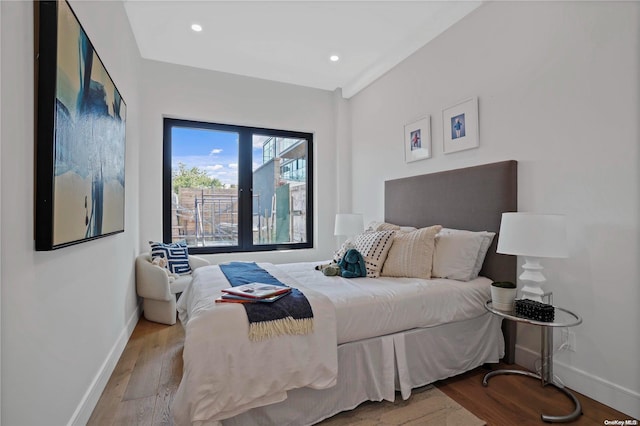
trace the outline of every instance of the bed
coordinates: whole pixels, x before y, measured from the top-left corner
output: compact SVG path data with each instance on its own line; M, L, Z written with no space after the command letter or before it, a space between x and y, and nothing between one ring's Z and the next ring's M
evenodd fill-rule
M244 309L234 304L214 304L213 300L228 283L218 266L197 269L192 282L178 302L181 321L185 328L185 340L183 377L171 408L176 424L273 425L297 425L314 424L341 411L351 409L365 401L395 400L397 390L405 400L414 388L458 374L503 357L511 363L514 355L515 327L501 328L501 320L484 309L491 280L515 280L516 268L515 257L496 254L494 237L478 278L465 282L447 279L397 278L384 277L347 279L325 276L316 270L313 262L280 265L262 264L258 265L283 283L299 289L308 297L314 316L314 332L307 335L287 335L256 341L247 339L247 321ZM395 180L385 181L385 222L421 228L437 224L450 228L474 231L499 231L501 212L517 211L517 162L507 161Z

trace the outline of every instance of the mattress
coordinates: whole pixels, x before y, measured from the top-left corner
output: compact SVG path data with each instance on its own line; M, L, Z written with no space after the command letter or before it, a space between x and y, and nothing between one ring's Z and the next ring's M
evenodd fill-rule
M279 269L296 281L326 296L336 308L337 336L339 344L397 332L414 328L431 327L446 323L455 322L478 317L486 313L484 306L486 300L490 299L490 279L483 277L467 282L443 279L395 278L390 277L368 278L344 278L324 275L313 268L319 263L294 263L277 265Z

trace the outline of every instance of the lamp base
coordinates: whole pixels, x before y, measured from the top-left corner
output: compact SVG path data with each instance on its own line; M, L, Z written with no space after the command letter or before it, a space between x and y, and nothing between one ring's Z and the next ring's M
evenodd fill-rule
M543 268L538 258L525 256L525 262L523 266L523 272L519 278L524 284L521 290L521 298L526 299L543 302L543 298L546 293L541 285L547 281L542 273Z
M521 292L521 298L524 299L535 300L533 301L543 302L543 298L547 293L539 286L531 285L528 283L522 287Z

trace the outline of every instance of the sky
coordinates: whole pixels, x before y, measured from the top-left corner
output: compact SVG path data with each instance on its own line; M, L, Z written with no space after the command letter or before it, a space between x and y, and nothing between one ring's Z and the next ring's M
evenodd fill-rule
M211 177L219 179L224 184L237 184L238 170L238 134L233 132L226 132L214 130L172 127L172 168L177 170L179 163L184 163L188 168L197 167L204 171ZM254 142L253 155L254 159L253 164L254 170L262 164L262 143L259 139Z

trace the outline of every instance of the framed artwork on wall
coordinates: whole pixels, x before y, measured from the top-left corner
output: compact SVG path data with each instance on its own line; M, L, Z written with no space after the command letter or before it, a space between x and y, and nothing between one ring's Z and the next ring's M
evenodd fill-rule
M454 105L443 110L443 151L446 154L479 147L478 107L478 100L476 96L462 101Z
M37 100L35 178L35 250L51 250L103 237L124 231L125 201L125 143L126 105L100 58L69 4L65 0L35 2L37 36L36 43L37 73L36 86Z
M411 162L424 159L431 157L431 137L430 116L428 115L416 120L404 126L404 140L405 162Z

